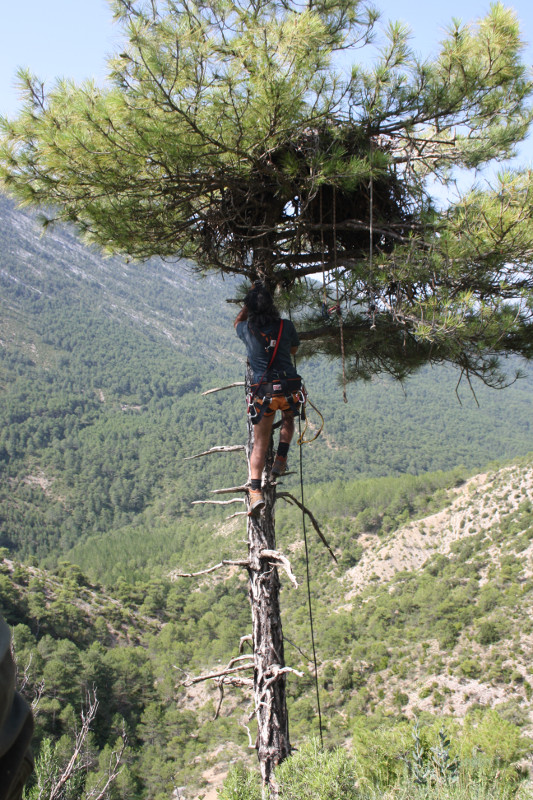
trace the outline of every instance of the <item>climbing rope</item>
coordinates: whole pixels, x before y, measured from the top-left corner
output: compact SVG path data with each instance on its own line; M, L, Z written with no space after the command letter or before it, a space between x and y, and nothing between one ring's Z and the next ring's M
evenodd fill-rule
M343 390L343 401L347 404L346 383L345 352L344 341L343 321L342 314L340 309L339 294L338 269L337 264L337 244L336 221L336 190L334 186L333 191L333 201L332 205L333 221L333 238L334 260L334 265L336 281L336 299L338 312L339 324L340 342L342 366Z
M323 216L323 199L322 184L319 190L319 209L320 225L321 245L322 267L323 289L323 298L322 309L325 316L329 316L328 307L328 301L326 285L325 260L325 244L324 239Z
M319 727L319 731L321 747L323 748L323 729L320 699L320 694L318 676L318 669L314 630L314 624L311 595L310 582L309 552L304 508L305 508L303 473L303 451L300 445L299 454L300 480L300 487L302 511L302 522L305 552L306 570L306 579L309 615L312 651L314 668L315 686ZM299 433L301 439L301 419L299 419Z
M305 515L305 503L303 473L303 451L302 444L307 442L303 439L307 428L307 414L306 416L306 427L302 433L301 416L298 419L299 435L298 439L299 449L299 465L302 518L302 525L304 541L306 568L306 578L309 618L315 683L315 687L319 725L319 731L321 747L323 748L323 729L320 699L320 694L318 676L318 667L316 651L310 581L309 551ZM315 440L321 432L324 425L324 418L312 403L306 395L306 399L321 417L322 425L317 433L311 441ZM296 355L293 355L293 362L296 369L297 363ZM289 317L292 322L291 309L289 304Z
M370 295L370 310L372 319L371 326L371 330L375 330L376 326L375 317L376 319L376 301L374 287L373 262L373 203L374 199L373 194L373 143L371 138L370 143L370 167L369 190L369 273Z
M324 418L320 411L313 403L306 394L305 397L305 402L302 406L309 404L314 410L320 418L321 422L318 430L312 438L308 439L305 438L306 433L309 426L308 415L306 411L305 416L305 426L303 432L301 430L301 419L299 426L299 432L300 434L296 443L299 445L311 443L316 440L321 433L324 427Z

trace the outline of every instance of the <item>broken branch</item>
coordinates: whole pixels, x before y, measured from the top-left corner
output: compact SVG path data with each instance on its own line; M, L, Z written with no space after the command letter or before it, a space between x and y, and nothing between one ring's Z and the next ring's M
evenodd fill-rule
M205 675L190 679L184 683L185 686L189 686L198 683L218 678L225 678L233 673L253 669L253 662L248 664L242 664L228 669L228 668L215 672L209 673Z
M213 718L213 722L218 719L222 704L224 697L224 685L223 681L218 682L219 696L219 701Z
M247 492L249 487L245 485L241 485L239 486L213 490L209 493L216 494L222 494L235 492L240 491Z
M246 730L248 737L249 745L248 743L248 748L250 749L257 750L256 746L253 741L250 729L248 725L244 723L241 723L243 728Z
M234 445L232 446L216 446L206 451L194 455L189 457L185 457L184 460L191 460L215 453L224 452L228 452L245 451L245 445Z
M292 502L302 510L308 516L320 539L329 552L336 564L338 564L337 559L321 530L314 516L298 499L288 492L278 492L277 497L283 498L288 502Z
M217 500L206 500L192 501L191 504L214 504L225 505L235 503L243 503L246 501L242 498L234 498L227 500L223 501Z
M234 687L245 688L253 688L254 682L252 678L247 678L242 676L234 675L230 675L222 678L219 680L226 685L230 685Z
M240 381L242 382L236 382L226 386L214 388L210 390L208 390L202 393L202 396L232 388L237 387L241 387L245 385L244 381Z
M287 557L283 556L279 551L266 549L260 552L260 557L270 559L283 567L291 583L297 588L299 585L296 578L293 574L290 562Z
M180 573L175 571L170 574L170 578L187 577L197 577L211 573L227 565L247 567L249 566L249 560L224 560L219 563L211 567L201 571L193 573Z

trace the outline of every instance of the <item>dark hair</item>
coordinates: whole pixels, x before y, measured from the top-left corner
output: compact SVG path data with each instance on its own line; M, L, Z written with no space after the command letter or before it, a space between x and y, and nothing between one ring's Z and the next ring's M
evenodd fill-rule
M250 289L245 298L244 303L248 310L248 318L254 324L263 327L279 319L280 315L275 305L272 296L266 287L263 284L257 283Z

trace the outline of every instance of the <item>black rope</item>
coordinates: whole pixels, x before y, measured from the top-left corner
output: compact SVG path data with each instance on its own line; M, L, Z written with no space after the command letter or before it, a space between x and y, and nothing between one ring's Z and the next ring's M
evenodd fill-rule
M314 628L310 582L309 552L305 516L305 504L303 474L303 448L301 443L299 449L299 459L300 487L302 511L302 522L305 552L307 593L308 599L309 617L313 660L315 680L315 685L319 726L319 731L321 747L323 748L324 744L323 739L323 731L318 674L318 666L317 661ZM298 420L300 442L302 437L301 422L301 415ZM296 369L297 363L296 356L293 355L294 364ZM289 319L292 321L291 309L289 304Z
M323 748L323 732L318 675L318 670L315 641L310 582L309 555L308 543L305 519L305 514L302 508L302 521L305 551L306 569L306 577L310 626L313 660L314 666L316 695L319 725L319 730L321 747ZM304 494L303 471L303 449L300 444L300 479L301 501L303 508L305 505ZM301 437L301 418L299 418L299 432Z

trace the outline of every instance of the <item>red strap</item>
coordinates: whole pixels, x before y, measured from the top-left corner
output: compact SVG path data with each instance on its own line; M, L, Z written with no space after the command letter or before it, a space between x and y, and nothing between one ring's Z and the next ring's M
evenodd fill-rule
M283 321L284 320L280 319L280 326L278 335L275 347L272 356L268 365L267 370L268 371L272 365L275 359L281 338L283 327Z
M283 327L283 321L284 320L280 319L280 326L276 343L274 350L268 365L260 380L257 385L257 387L254 392L251 392L250 399L252 403L261 385L266 374L272 365L275 359L281 338Z

